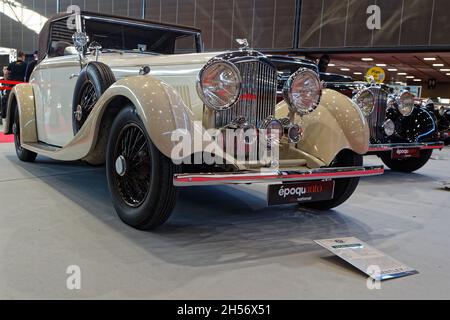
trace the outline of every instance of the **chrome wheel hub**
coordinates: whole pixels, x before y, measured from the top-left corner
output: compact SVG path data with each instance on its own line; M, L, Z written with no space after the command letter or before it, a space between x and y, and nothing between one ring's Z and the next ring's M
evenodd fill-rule
M83 113L83 109L81 105L78 105L76 108L75 114L75 118L77 121L81 121L82 119Z
M125 157L122 155L121 155L116 159L115 164L115 169L117 174L122 177L124 176L127 170L127 165Z

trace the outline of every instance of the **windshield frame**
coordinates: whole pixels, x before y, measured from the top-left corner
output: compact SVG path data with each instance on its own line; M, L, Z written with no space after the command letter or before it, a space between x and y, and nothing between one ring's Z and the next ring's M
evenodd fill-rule
M153 29L163 30L168 31L172 31L185 34L188 36L193 36L195 43L195 49L196 53L202 53L203 49L201 37L201 33L199 31L186 28L160 24L149 21L140 21L130 20L126 18L113 18L100 16L90 15L83 15L83 28L85 31L85 20L88 20L101 22L105 22L113 24L133 26L140 27L145 27ZM140 53L137 50L136 53Z

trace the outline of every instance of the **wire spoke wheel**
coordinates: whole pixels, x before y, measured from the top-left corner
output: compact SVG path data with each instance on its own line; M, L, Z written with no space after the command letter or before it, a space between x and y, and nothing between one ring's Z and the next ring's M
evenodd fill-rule
M124 105L113 121L108 138L106 157L106 172L108 185L115 210L122 221L135 228L142 230L150 230L161 226L169 217L175 206L178 190L173 184L173 175L182 169L174 165L171 159L163 155L155 145L146 130L144 124L138 115L133 105Z
M94 84L89 80L84 86L79 97L79 103L74 111L74 115L76 126L77 131L80 130L93 108L98 99Z
M134 123L130 123L123 127L118 136L114 153L115 169L114 176L118 191L123 201L130 207L139 207L146 199L150 189L151 177L150 178L151 168L150 151L146 135L138 125Z

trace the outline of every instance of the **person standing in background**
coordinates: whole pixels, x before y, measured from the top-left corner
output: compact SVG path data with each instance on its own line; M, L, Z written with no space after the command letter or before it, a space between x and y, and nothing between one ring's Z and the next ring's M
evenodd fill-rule
M24 51L19 51L16 61L9 64L7 68L8 74L8 80L13 81L25 82L25 76L27 67L27 63L25 61L26 57ZM1 118L6 117L5 111L10 91L9 90L5 92L2 98L2 113ZM10 87L14 87L14 85L9 85Z
M6 90L4 90L0 92L0 125L4 124L3 123L3 118L6 117L6 103L5 98L6 94ZM9 75L8 66L4 66L3 69L3 80L7 80L9 79ZM6 86L8 85L1 84L0 86Z
M7 70L9 71L9 80L14 81L24 81L27 67L27 63L25 61L25 53L19 50L18 54L17 61L13 62L11 62L8 66Z

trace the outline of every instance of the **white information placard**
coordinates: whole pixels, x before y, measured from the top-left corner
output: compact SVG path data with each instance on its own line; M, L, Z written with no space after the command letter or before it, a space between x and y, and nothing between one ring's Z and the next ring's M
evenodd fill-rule
M418 274L418 272L376 249L370 246L366 243L354 237L348 237L342 238L316 240L315 242L360 270L369 276L376 280L384 280L402 277L415 274Z

